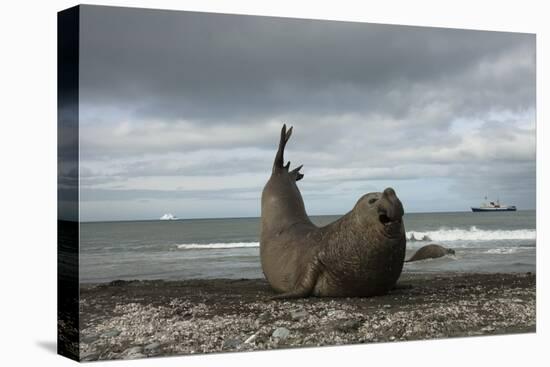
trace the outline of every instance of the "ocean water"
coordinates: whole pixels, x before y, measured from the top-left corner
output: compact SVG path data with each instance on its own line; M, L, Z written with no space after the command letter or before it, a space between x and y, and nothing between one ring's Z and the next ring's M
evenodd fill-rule
M80 223L80 282L103 282L119 279L163 279L178 280L194 278L263 278L259 256L259 218L232 218L228 219L198 219L194 220L152 221L96 222ZM417 213L405 214L404 221L407 234L407 259L419 248L430 243L436 243L455 250L456 255L405 264L403 272L437 272L441 271L464 272L535 272L536 240L536 227L535 211L518 211L516 212L486 213L458 212L454 213ZM325 225L335 220L340 216L318 216L310 218L318 225Z

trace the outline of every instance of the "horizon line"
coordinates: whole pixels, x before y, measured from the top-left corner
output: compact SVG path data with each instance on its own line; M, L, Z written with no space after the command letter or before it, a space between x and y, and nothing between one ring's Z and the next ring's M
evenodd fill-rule
M163 220L159 218L139 219L96 220L79 221L79 223L91 223L114 222L127 222L150 221L164 221L168 222L173 221L180 221L203 220L211 220L234 219L248 219L261 218L261 216L238 216L234 217L230 216L225 217L208 217L182 218L176 217L175 219L167 220ZM404 214L424 214L447 213L472 213L471 210L454 210L449 211L427 211L407 212ZM308 215L309 217L332 216L342 216L346 213L342 214L314 214ZM532 209L519 209L516 211L536 211L536 208Z

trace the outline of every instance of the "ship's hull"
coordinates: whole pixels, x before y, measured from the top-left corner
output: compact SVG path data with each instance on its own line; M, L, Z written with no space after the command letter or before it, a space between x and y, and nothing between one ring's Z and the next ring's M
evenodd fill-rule
M492 208L485 208L473 207L471 208L473 212L494 212L511 211L515 211L517 210L516 207L510 207Z

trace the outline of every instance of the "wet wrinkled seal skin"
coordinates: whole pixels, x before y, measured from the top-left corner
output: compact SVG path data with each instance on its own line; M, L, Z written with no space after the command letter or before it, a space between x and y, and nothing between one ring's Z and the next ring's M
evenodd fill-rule
M274 162L271 176L262 192L260 251L263 273L273 289L280 293L273 298L296 298L312 296L332 297L371 296L384 294L394 286L401 273L404 263L406 240L403 218L404 211L402 204L391 187L380 193L368 193L360 198L352 210L336 221L323 227L318 227L311 222L305 210L304 203L296 182L304 177L300 170L302 166L289 171L290 161L285 166L283 156L285 147L292 133L292 127L287 130L284 124L281 133L279 145Z
M406 260L406 262L410 262L417 261L425 259L442 257L446 255L454 255L455 251L452 249L448 249L442 246L435 244L430 244L425 246L424 246L417 251L410 259Z

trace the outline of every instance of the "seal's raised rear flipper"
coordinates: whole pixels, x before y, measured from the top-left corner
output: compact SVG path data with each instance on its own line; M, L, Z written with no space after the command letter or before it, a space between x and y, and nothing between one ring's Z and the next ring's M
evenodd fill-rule
M303 174L299 172L303 165L300 165L300 166L294 169L290 172L290 175L294 177L295 181L297 181L301 180L304 176Z
M287 143L292 133L292 127L287 131L285 123L281 129L281 133L279 145L276 155L273 167L273 173L280 169L284 168L284 150ZM288 171L290 162L286 167Z
M281 131L280 140L278 149L273 166L272 172L273 174L280 173L285 171L293 177L295 181L298 181L304 177L304 175L298 171L303 167L300 166L289 172L290 165L290 161L284 166L284 151L286 144L290 138L292 131L293 127L290 127L287 131L286 124L284 124Z

